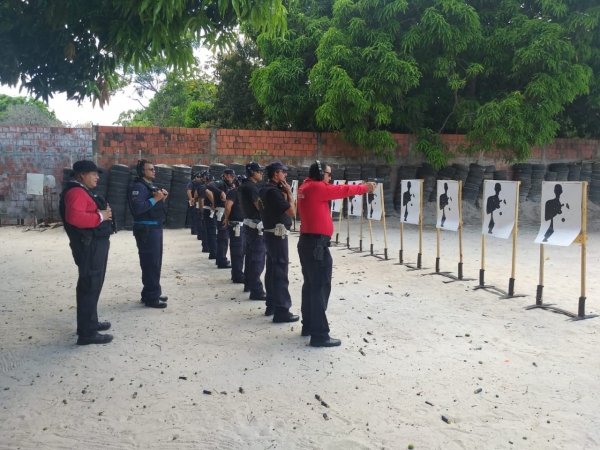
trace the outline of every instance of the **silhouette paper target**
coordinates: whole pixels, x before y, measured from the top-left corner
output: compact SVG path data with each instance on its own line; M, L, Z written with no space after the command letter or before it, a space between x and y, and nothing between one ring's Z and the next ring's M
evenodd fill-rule
M543 182L542 188L541 211L541 224L539 232L534 243L562 246L569 246L581 232L582 220L582 192L583 186L581 182Z
M342 199L336 199L331 201L331 211L334 212L340 213L342 209ZM343 185L345 184L345 180L334 180L333 183L335 185Z
M297 203L298 193L298 180L292 180L290 188L291 188L292 196L294 203Z
M458 200L459 202L458 181L444 180L437 180L437 215L436 228L452 231L457 231L459 226L460 218Z
M417 180L401 180L401 197L402 201L401 218L402 222L414 224L418 225L420 221L420 210L421 180L415 179Z
M513 181L506 181L486 180L484 186L483 201L485 210L485 214L482 226L482 234L498 238L508 239L512 232L516 221L517 189L518 183Z
M349 197L348 202L348 215L350 216L361 217L363 212L363 195L358 195ZM348 181L348 185L353 185L362 184L361 179L356 181Z
M379 221L382 217L382 194L381 184L377 184L373 192L366 195L367 199L367 218L371 220L375 220Z

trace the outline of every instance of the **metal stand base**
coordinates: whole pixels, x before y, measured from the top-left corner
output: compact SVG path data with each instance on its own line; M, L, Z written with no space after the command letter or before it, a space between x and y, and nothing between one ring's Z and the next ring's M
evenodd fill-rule
M416 270L426 270L429 268L422 267L422 254L420 253L418 253L417 261L416 265L408 263L405 264L405 266L409 268L409 270L413 271Z
M579 297L578 314L553 306L553 304L543 304L542 296L543 286L538 284L537 289L536 300L536 304L529 306L524 309L528 310L537 309L542 309L551 311L557 313L563 314L569 317L575 321L589 319L593 318L598 317L598 314L585 315L585 303L586 297Z

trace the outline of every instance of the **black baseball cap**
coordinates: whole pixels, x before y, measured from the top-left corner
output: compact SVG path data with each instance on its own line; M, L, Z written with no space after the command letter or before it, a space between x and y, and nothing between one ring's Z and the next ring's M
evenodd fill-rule
M202 175L198 172L196 172L193 174L193 178L200 178L201 176Z
M94 162L89 160L82 160L74 163L72 170L73 175L79 173L96 172L100 173L104 173L104 169L98 168Z
M223 175L231 175L235 176L235 171L232 169L226 169L223 171Z
M254 172L264 171L265 168L258 163L253 161L249 163L245 165L245 167L247 171L251 171L250 170Z
M266 166L266 171L267 169L268 174L273 174L277 171L281 170L287 172L288 168L279 161L276 161Z

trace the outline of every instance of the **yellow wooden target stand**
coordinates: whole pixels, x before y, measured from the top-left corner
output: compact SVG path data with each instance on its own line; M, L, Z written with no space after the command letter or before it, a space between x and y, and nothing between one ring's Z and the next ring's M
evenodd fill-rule
M365 201L365 195L360 195L347 197L347 227L346 244L345 249L355 253L363 253L363 228L364 220L363 205ZM351 217L360 217L360 222L359 243L358 247L351 247L350 240L350 225ZM362 184L362 180L354 180L352 181L347 181L347 184L357 185L358 184Z
M419 270L424 269L422 266L422 243L423 221L422 209L423 205L423 179L414 179L412 180L401 180L402 186L401 192L402 200L402 205L400 217L400 239L399 264L407 267L411 270ZM404 263L404 223L411 223L418 225L418 248L417 263ZM414 208L415 204L418 209Z
M581 244L581 267L580 294L577 313L572 312L556 307L551 304L543 304L544 275L545 255L545 244L540 242L540 258L539 281L536 293L536 304L526 308L527 310L538 309L543 309L564 314L576 320L580 320L598 317L598 314L588 315L585 314L586 291L586 260L587 238L587 194L588 182L581 182L581 227L579 235L571 242ZM542 225L544 222L545 206L543 203L542 210ZM543 182L548 185L565 184L558 182Z
M386 229L385 208L383 192L383 181L377 183L375 190L376 191L381 203L381 213L380 218L372 219L371 216L372 214L367 207L367 216L369 225L370 241L370 254L363 256L372 256L384 260L388 260L387 232ZM373 221L381 221L383 225L384 241L384 253L374 253L373 231L372 224ZM368 196L369 194L365 194Z
M517 244L519 196L520 181L513 182L502 182L505 183L514 183L516 186L516 191L514 199L514 224L512 227L512 235L513 239L512 246L511 276L509 282L508 292L501 289L493 285L489 285L485 284L485 260L486 234L482 229L482 235L481 266L479 274L479 285L473 288L476 290L481 289L499 294L501 299L523 297L527 295L515 295L516 257ZM486 205L482 206L482 227L484 226L486 214ZM487 180L483 183L493 183L498 184L497 181ZM484 193L487 191L484 186ZM484 201L485 203L485 194Z

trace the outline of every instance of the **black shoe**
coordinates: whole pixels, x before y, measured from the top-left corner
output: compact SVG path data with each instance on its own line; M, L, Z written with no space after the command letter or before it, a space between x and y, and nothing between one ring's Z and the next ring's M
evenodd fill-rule
M273 316L275 311L275 310L274 306L267 306L265 310L265 316Z
M103 321L105 322L98 322L98 326L97 331L106 331L110 329L111 327L111 323L107 321Z
M208 259L211 260L216 260L216 255L210 255L210 253Z
M232 267L231 264L226 264L224 265L217 265L217 268L220 269L230 269Z
M167 303L162 302L157 300L158 301L152 302L146 302L145 304L147 307L156 308L162 309L167 307Z
M291 312L288 312L283 314L279 315L278 314L274 315L273 322L276 323L288 323L295 322L299 320L299 316L297 315L292 314Z
M159 296L159 301L163 302L167 302L168 300L168 296Z
M243 284L244 282L243 280L239 281L239 280L237 281L232 279L232 283L237 284Z
M341 344L341 340L333 338L327 338L329 339L318 341L313 341L311 338L310 346L317 347L333 347L340 346Z
M79 336L77 341L77 345L101 344L105 344L109 343L113 340L113 336L109 334L103 334L96 333L95 335L89 336Z
M266 300L266 293L262 292L257 292L259 293L253 292L251 292L249 298L251 300L262 300L262 301Z

